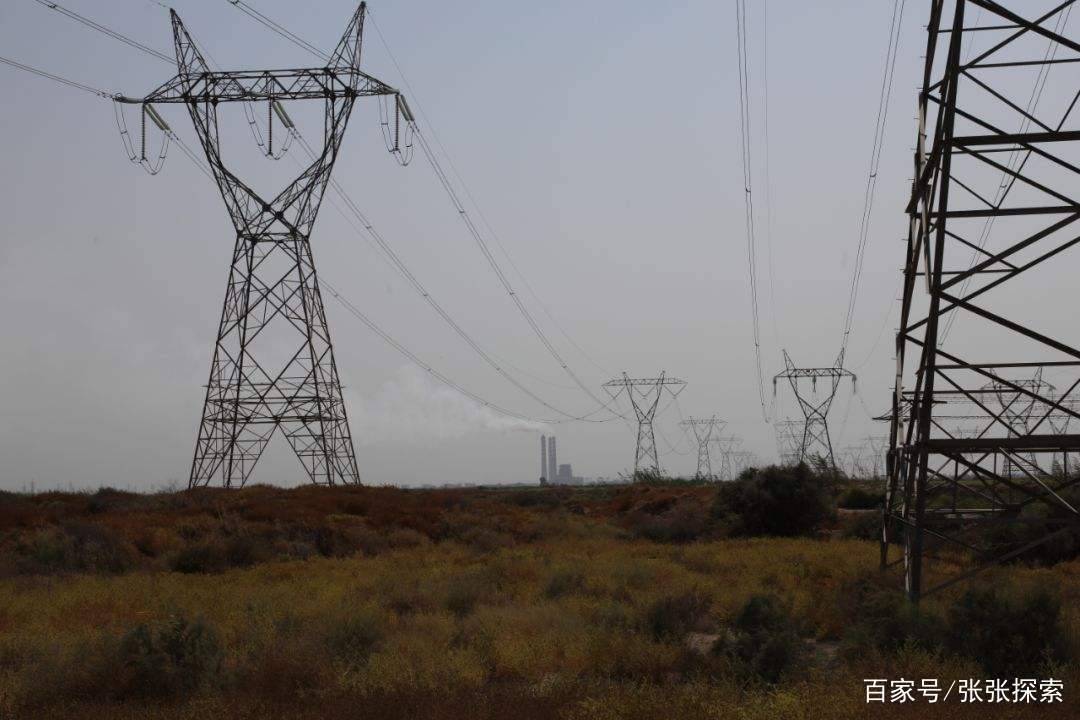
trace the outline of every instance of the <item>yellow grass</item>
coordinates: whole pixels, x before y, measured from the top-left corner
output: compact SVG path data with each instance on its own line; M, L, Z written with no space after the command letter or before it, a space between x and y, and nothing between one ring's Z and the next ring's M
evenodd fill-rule
M485 553L454 542L428 543L371 557L274 562L212 575L184 575L170 572L11 578L0 581L0 718L28 712L59 717L93 717L325 716L331 707L367 708L364 717L408 717L411 711L391 712L388 698L428 698L417 713L445 709L444 717L496 717L504 711L492 695L512 687L518 717L558 716L594 720L621 718L830 718L866 716L861 678L877 672L916 672L945 677L976 670L911 653L895 661L869 661L865 668L811 669L800 679L776 688L745 689L723 678L677 678L677 666L686 648L678 641L660 641L640 629L640 619L657 599L696 589L710 596L714 622L720 627L755 593L777 594L821 641L834 640L852 619L844 616L839 594L854 577L877 567L877 545L858 540L752 539L669 545L620 538L599 522L569 536ZM80 693L79 673L92 673L84 685L94 688L94 664L132 627L178 616L206 621L219 635L225 657L223 685L179 701L111 701L105 693ZM323 640L341 623L355 617L368 618L382 636L362 664L350 664L332 656ZM1078 565L1070 564L1047 571L1013 569L1002 571L1024 582L1054 580L1065 585L1070 615L1076 616ZM554 597L547 589L556 573L581 574L581 583Z

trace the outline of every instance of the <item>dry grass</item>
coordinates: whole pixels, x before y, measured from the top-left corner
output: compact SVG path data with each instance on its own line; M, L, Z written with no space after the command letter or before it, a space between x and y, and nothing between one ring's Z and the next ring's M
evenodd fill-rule
M666 718L865 718L862 677L980 677L973 665L911 650L848 664L811 663L779 686L743 685L707 664L688 661L683 631L720 632L753 594L775 595L816 642L834 642L851 621L841 597L853 579L876 568L877 545L861 540L780 539L706 540L672 545L639 538L634 530L643 513L654 518L693 499L708 503L707 487L610 489L541 496L500 491L274 490L269 488L176 495L39 496L0 503L0 551L8 570L0 582L0 717L71 718L323 718ZM177 617L210 628L222 663L211 677L198 676L200 663L156 657L175 673L194 673L181 691L133 685L130 655L123 654L124 638L143 625L151 636ZM29 566L20 554L45 534L62 537L73 520L108 530L111 539L98 544L134 558L124 568ZM1001 582L1061 585L1069 618L1080 620L1080 563L1048 569L1007 568L997 572ZM176 556L192 547L223 545L236 536L256 539L242 564L228 560L211 572L172 571ZM987 717L987 706L876 707L874 717ZM651 613L693 595L695 616L676 632L652 632ZM999 717L1074 717L1079 710L1069 691L1080 674L1064 667L1067 707L1031 708Z

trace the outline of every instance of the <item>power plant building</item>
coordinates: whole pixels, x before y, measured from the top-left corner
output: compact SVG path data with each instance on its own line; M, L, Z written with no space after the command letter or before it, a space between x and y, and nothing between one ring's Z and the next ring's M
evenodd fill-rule
M573 476L572 467L569 463L559 465L557 460L556 437L541 436L541 454L540 485L552 484L569 485L578 485L583 484L583 478Z

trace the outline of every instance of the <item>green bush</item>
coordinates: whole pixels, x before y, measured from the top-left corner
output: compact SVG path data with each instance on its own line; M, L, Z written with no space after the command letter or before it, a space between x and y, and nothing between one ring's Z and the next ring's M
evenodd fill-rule
M712 510L713 517L728 534L735 536L795 536L812 534L824 523L834 517L835 512L823 478L803 464L795 467L772 466L743 473L737 481L720 484Z
M208 541L195 545L189 546L180 551L172 558L171 566L174 571L188 574L221 572L227 568L229 564L225 551L217 542Z
M579 570L573 569L564 569L556 572L552 575L547 584L544 591L544 598L553 599L580 591L584 586L584 576Z
M447 584L445 598L443 604L445 608L459 617L465 617L471 614L482 599L489 592L491 579L484 573L480 571L467 571L450 578Z
M364 663L385 635L384 619L372 612L364 610L359 610L348 614L329 629L326 640L327 646L332 656L352 667L358 667Z
M736 676L745 681L775 684L788 675L797 667L805 655L805 644L790 614L777 598L767 595L755 595L748 600L734 619L728 633L717 642L713 649L713 653L723 658Z
M119 652L124 673L121 684L123 693L141 696L172 696L191 693L220 679L223 654L214 630L200 621L191 622L179 617L156 627L141 624L125 635L120 644Z
M29 574L72 571L87 572L121 573L130 570L136 562L137 551L119 538L107 527L94 523L70 519L56 527L48 527L37 532L27 541L20 543L16 549L19 560L18 564L22 572Z
M865 512L841 518L841 537L848 539L859 539L880 542L882 535L882 516L880 512Z
M880 652L891 653L905 646L912 646L931 652L941 650L946 631L946 622L934 606L926 601L920 606L912 605L901 590L884 584L886 579L874 573L862 576L844 589L840 601L844 614L853 619L846 627L843 639L845 654L854 657L872 649Z
M658 640L682 638L690 632L702 627L707 618L712 600L700 590L693 590L682 594L666 596L653 603L647 610L645 619L647 628L654 638Z
M848 509L880 509L884 501L884 490L872 490L862 486L856 485L851 485L840 496L837 502L838 507Z
M985 539L991 555L1000 556L1016 551L1061 529L1062 525L1075 519L1070 512L1061 507L1040 502L1029 504L1020 511L1019 522L1007 523L996 523L986 532ZM1080 530L1073 528L1037 545L1013 557L1013 562L1028 562L1039 565L1048 566L1080 557ZM1059 493L1075 507L1080 500L1080 492L1066 490Z
M710 530L711 524L707 508L693 498L685 498L676 502L661 512L654 514L645 512L631 519L631 531L637 536L657 542L682 543L699 539Z
M1030 676L1045 669L1048 664L1066 661L1070 658L1062 619L1060 597L1045 588L1023 591L1004 589L991 585L969 588L950 608L948 614L948 646L951 651L980 662L987 673L997 677Z

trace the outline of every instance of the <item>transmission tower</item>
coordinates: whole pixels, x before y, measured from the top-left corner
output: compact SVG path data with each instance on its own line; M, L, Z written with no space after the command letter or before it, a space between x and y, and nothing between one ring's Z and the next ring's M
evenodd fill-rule
M798 454L798 462L805 462L815 455L819 455L827 460L830 468L836 468L832 445L827 423L827 415L843 378L851 377L853 388L857 376L843 368L843 350L839 355L834 366L814 368L796 368L788 353L783 350L785 369L773 378L774 395L776 391L776 384L779 379L787 379L805 418ZM801 388L799 380L809 379L811 392L807 395L805 388ZM818 396L818 383L821 379L826 387L823 393Z
M731 462L734 478L738 478L745 471L757 465L758 461L758 456L753 451L745 450L736 450L731 453Z
M691 429L698 444L697 459L697 470L695 477L699 479L712 480L716 479L713 473L709 447L713 439L713 432L719 434L726 423L713 415L710 419L696 419L692 417L680 423L680 427Z
M178 73L142 99L118 98L120 102L137 103L157 123L156 104L185 104L237 234L189 482L192 488L218 480L226 487L245 484L270 437L280 427L313 482L321 484L358 483L360 479L309 239L354 104L359 97L394 95L408 122L413 118L395 89L359 70L365 3L360 4L325 67L281 70L212 71L175 12L170 10ZM300 176L271 200L260 196L232 172L224 162L219 139L218 112L222 103L266 103L271 134L275 114L286 129L294 127L282 103L303 100L322 100L324 105L324 144L321 152Z
M660 399L666 393L675 398L684 389L686 382L679 379L666 377L666 373L662 372L658 378L630 378L624 371L622 378L614 379L603 384L604 389L614 400L625 392L631 403L638 421L637 441L635 455L634 473L644 469L660 473L660 465L657 453L653 423Z
M720 457L721 467L717 478L722 481L730 481L736 478L738 473L737 470L736 455L743 439L735 436L721 436L714 439L718 448Z
M791 419L785 419L773 422L780 464L784 466L794 466L800 462L800 453L804 432L805 422Z
M1047 417L1053 413L1080 418L1065 398L1040 383L1021 383L1014 378L1049 366L1068 379L1066 397L1080 382L1080 351L1075 344L1075 322L1054 322L1075 299L1075 272L1062 254L1076 244L1080 205L1069 196L1080 174L1075 162L1080 130L1073 111L1080 89L1080 44L1064 34L1071 0L1035 16L1030 1L932 0L918 121L901 312L896 341L897 370L892 406L881 564L890 568L890 542L901 542L906 591L914 601L1080 527L1080 514L1059 492L1077 482L1046 472L1044 459L1080 449L1080 435L1053 432ZM1045 524L1023 526L1029 542L1004 550L988 541L986 530L1024 521L1032 509L1048 516ZM979 426L975 433L955 433L942 421L954 401L965 401ZM934 569L935 584L925 588L926 567L940 550L970 558L959 571L950 563ZM1009 419L1010 397L1037 408L1019 424ZM1004 402L986 403L987 384Z

